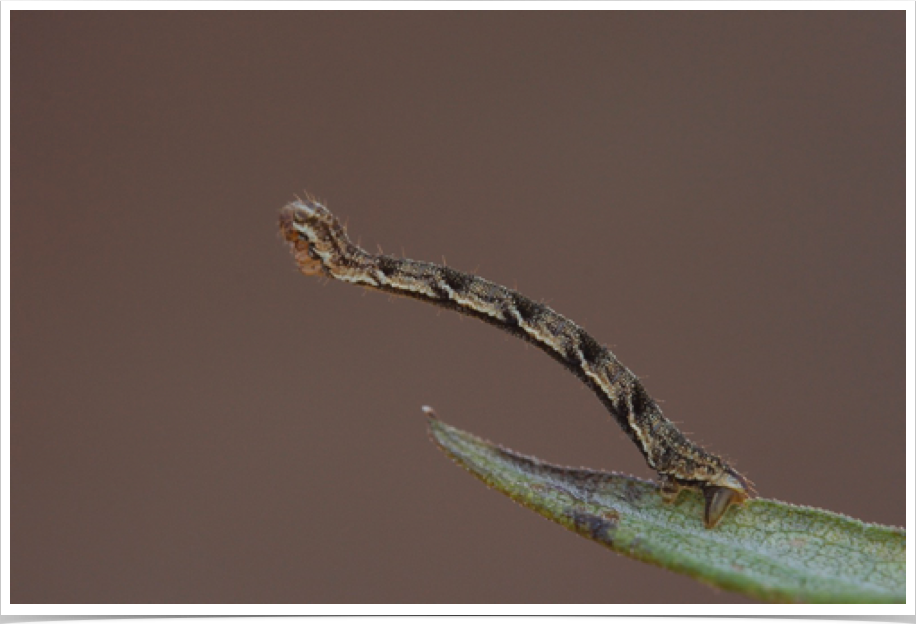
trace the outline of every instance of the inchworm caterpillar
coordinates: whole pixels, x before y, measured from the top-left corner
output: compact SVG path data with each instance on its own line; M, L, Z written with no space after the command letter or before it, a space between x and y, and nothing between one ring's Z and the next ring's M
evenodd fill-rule
M672 502L683 487L702 491L705 498L704 524L708 528L714 528L731 504L743 503L750 495L749 482L721 458L708 452L689 440L667 419L636 376L618 361L614 354L574 323L551 309L512 290L475 276L441 265L369 253L352 243L338 219L318 201L310 198L290 203L281 210L279 221L281 232L291 247L300 271L307 275L321 275L392 294L419 299L484 321L532 343L557 360L594 391L603 404L643 454L649 466L659 473L662 483L662 495Z

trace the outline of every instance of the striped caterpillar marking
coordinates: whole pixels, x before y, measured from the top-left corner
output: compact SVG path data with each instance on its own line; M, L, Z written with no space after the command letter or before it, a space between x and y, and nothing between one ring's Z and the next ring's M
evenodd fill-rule
M614 354L569 319L515 291L475 276L441 265L369 253L352 243L337 218L319 202L310 199L289 203L280 212L280 229L291 248L301 272L307 275L321 275L396 295L415 298L477 318L530 342L557 360L593 390L611 414L643 454L647 462L661 476L663 497L673 502L681 488L697 489L705 495L704 521L707 528L714 528L731 504L740 504L750 496L748 481L724 461L690 441L666 418L635 375L618 361Z

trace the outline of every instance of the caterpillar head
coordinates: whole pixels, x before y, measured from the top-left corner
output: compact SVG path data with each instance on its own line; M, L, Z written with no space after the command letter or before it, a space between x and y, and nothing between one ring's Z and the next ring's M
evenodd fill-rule
M334 215L320 203L310 198L304 201L300 200L289 203L280 210L279 225L281 233L290 246L300 271L307 275L315 275L327 270L327 259L333 254L339 254L343 245L349 245L342 227Z

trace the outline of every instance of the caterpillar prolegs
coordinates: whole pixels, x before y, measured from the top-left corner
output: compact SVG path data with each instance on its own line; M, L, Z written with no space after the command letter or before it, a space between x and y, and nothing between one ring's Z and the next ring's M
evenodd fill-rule
M614 354L574 323L543 304L534 301L515 291L470 274L440 265L367 252L351 242L339 221L322 203L310 198L289 203L280 212L280 230L291 248L300 271L307 275L321 275L392 294L415 298L477 318L530 342L558 361L592 389L613 417L642 452L649 466L659 473L662 483L662 495L672 502L683 487L702 491L705 498L704 524L708 528L714 528L730 506L744 502L750 495L749 482L721 458L708 452L689 440L666 418L635 375L618 361Z

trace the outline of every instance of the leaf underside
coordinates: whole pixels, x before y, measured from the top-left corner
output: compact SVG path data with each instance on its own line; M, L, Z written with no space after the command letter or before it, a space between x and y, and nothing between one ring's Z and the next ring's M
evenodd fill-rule
M899 528L870 524L831 512L759 498L731 508L716 529L703 528L703 501L695 491L684 492L674 504L663 503L656 484L625 475L555 466L505 449L452 427L430 415L429 426L432 439L448 456L475 476L522 505L575 532L621 554L686 575L713 586L770 602L845 603L905 603L905 531Z

